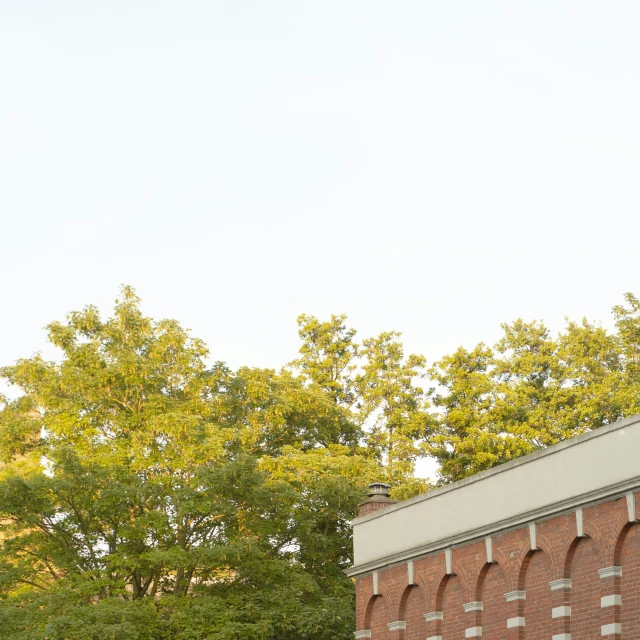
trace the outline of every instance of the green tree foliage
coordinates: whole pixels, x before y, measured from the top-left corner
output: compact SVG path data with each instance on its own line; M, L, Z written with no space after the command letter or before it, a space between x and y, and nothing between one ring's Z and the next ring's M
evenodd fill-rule
M243 367L236 371L210 359L207 347L174 321L145 318L133 289L124 288L111 318L104 320L93 306L48 326L49 339L61 352L54 363L35 355L0 370L0 375L20 393L0 397L0 639L19 640L310 640L351 638L354 625L354 584L342 572L351 562L350 522L369 482L388 478L394 485L394 497L402 499L430 488L428 481L415 477L415 462L427 455L439 462L438 484L454 481L640 411L640 301L629 293L614 310L612 331L585 320L570 323L555 337L542 322L517 321L502 326L502 335L495 345L460 349L429 366L421 355L406 354L398 332L387 332L359 341L343 314L324 321L305 315L299 317L300 356L281 371Z
M433 401L436 411L438 424L425 449L440 463L440 483L455 481L538 449L607 424L640 411L640 301L631 294L625 294L625 304L613 308L614 330L609 331L584 319L578 323L569 321L555 339L542 323L519 320L502 326L504 334L492 350L481 343L471 351L460 348L454 355L444 357L432 367L430 374L437 388Z
M311 388L318 387L326 392L343 411L346 418L363 428L363 435L369 454L385 468L382 477L394 485L394 498L406 498L428 489L428 483L414 476L415 461L424 453L425 441L434 422L428 411L428 394L416 383L426 375L426 362L423 356L413 355L405 356L399 332L384 332L375 337L355 342L356 330L346 327L346 315L332 316L329 321L323 322L312 316L302 315L298 319L299 335L301 339L300 358L289 364Z
M374 338L365 339L362 344L362 354L364 361L361 374L356 378L361 396L361 415L366 419L373 419L366 438L377 459L386 466L386 477L389 482L401 486L412 478L416 459L420 457L431 423L426 394L422 388L416 385L416 380L425 376L426 359L422 356L414 355L405 356L399 332L385 332Z
M489 468L523 452L517 450L518 444L514 439L503 434L497 429L493 418L496 394L494 381L487 373L494 364L494 352L483 344L479 344L471 352L461 347L453 355L445 357L432 368L431 377L438 386L432 402L438 411L436 431L427 444L427 450L440 463L440 475L444 480L456 480Z
M359 352L359 346L354 340L357 331L346 326L346 315L332 315L329 321L322 322L313 316L303 315L298 317L299 336L302 342L300 349L300 357L289 365L299 371L303 378L321 388L332 398L335 403L348 409L352 408L358 400L358 393L355 377Z
M359 430L327 393L290 374L246 368L233 373L221 364L206 366L207 348L174 321L154 321L142 315L135 293L126 287L111 319L104 321L92 306L48 327L50 341L62 351L61 362L48 362L37 356L1 370L4 377L24 393L16 402L3 397L0 418L0 517L2 524L0 559L0 638L65 640L70 639L310 639L351 637L353 625L353 587L342 571L350 562L349 525L367 482L378 476L377 464L358 448Z

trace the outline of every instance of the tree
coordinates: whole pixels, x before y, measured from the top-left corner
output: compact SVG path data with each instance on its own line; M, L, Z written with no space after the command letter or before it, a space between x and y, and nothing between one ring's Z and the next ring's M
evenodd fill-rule
M233 372L220 363L208 367L206 346L172 320L153 321L142 314L134 290L125 287L112 317L104 321L94 307L70 314L66 322L48 326L49 340L62 351L61 362L48 362L37 356L2 369L2 375L23 392L18 401L3 399L0 417L0 449L4 461L0 479L0 638L65 640L73 638L192 639L309 639L351 637L353 624L353 588L341 570L350 563L349 523L367 482L378 476L375 462L358 453L354 427L328 395L288 374L252 369Z
M124 287L112 317L104 320L92 306L48 326L48 336L62 356L53 363L36 356L0 369L0 375L20 391L15 399L0 395L0 640L110 640L127 637L136 640L310 640L351 638L354 621L354 586L342 571L351 564L350 521L370 481L388 479L394 484L394 497L402 499L429 489L428 482L414 476L416 460L428 454L440 463L438 483L452 482L640 410L640 301L629 293L615 311L612 332L586 320L571 322L554 338L543 323L519 320L502 326L503 335L492 348L482 343L443 357L427 371L424 357L405 353L399 332L386 332L359 342L342 314L323 321L304 315L299 317L300 357L281 371L243 367L234 372L221 362L210 363L207 347L174 321L146 318L132 289Z
M619 417L620 413L610 396L617 359L615 342L600 328L583 321L582 325L568 323L566 331L553 340L544 324L535 321L528 323L520 319L502 325L503 335L492 350L480 343L471 353L461 347L454 355L443 358L431 371L440 390L433 401L440 410L438 431L427 448L440 463L440 481L444 483L458 480L599 426Z
M640 300L634 295L628 292L624 296L625 304L617 305L612 309L617 333L615 337L623 370L619 380L620 388L616 395L619 400L623 414L627 415L640 411Z
M298 317L298 333L302 342L299 351L300 357L288 365L297 370L306 381L314 383L327 392L337 405L350 409L355 405L358 399L355 377L359 352L359 345L353 341L356 334L355 329L346 327L347 315L332 315L330 320L322 322L313 316L303 314Z
M399 340L400 334L396 332L383 332L378 337L363 340L362 354L365 361L357 381L362 400L360 412L365 419L372 418L372 426L366 438L369 446L374 452L376 457L386 468L386 478L390 483L401 484L413 475L415 461L423 452L422 446L428 434L432 423L424 390L413 383L418 378L424 377L426 362L424 357L412 354L405 358L403 346Z
M313 316L301 315L298 319L299 335L301 339L300 357L289 365L310 388L318 387L327 393L342 410L349 421L354 421L361 428L360 439L365 444L370 455L384 468L383 477L394 485L393 494L397 499L407 498L422 492L428 488L428 482L414 477L415 461L424 454L425 441L433 424L428 408L428 394L415 382L425 376L425 360L423 356L413 355L405 356L400 332L384 332L373 338L364 339L361 344L355 341L356 331L346 326L346 315L333 315L329 321L321 321Z
M637 404L629 403L626 390L627 384L625 380L628 376L621 352L618 335L609 333L603 327L592 324L585 318L580 322L568 322L565 330L559 334L557 354L564 371L565 382L562 392L562 405L557 402L561 435L565 437L595 429L618 420L637 411Z
M546 326L538 322L527 323L519 319L512 323L502 325L504 334L495 347L501 357L495 360L492 376L496 382L496 391L493 412L501 432L517 436L525 445L525 453L552 444L569 435L561 429L561 424L556 420L557 412L550 411L551 405L555 403L564 385L565 373L558 358L556 341L552 339Z
M454 481L633 414L640 410L640 302L631 294L625 294L625 305L614 306L615 332L610 332L584 318L580 323L569 321L555 339L543 323L518 321L502 325L503 335L492 350L481 344L470 352L461 347L453 356L446 356L431 369L430 375L437 389L434 399L437 423L426 449L440 463L439 484Z
M530 451L531 447L522 443L511 434L505 433L503 425L495 417L496 382L491 373L495 363L494 352L481 342L471 352L461 347L452 356L446 356L434 365L430 373L438 389L433 402L438 411L437 418L438 423L427 445L427 452L439 462L439 474L442 482L452 482L487 469Z

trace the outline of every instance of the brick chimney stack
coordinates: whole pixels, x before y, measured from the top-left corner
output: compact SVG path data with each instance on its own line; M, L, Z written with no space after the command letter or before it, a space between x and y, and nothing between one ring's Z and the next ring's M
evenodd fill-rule
M367 500L359 505L358 517L360 517L387 507L398 502L390 499L390 495L391 485L379 482L375 482L368 486L369 491Z

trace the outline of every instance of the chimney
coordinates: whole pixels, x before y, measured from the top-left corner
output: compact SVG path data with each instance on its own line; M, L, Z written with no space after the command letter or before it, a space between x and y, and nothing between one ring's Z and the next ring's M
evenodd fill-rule
M368 486L369 491L367 500L359 505L358 517L360 517L384 508L396 503L398 502L390 499L390 495L391 485L378 482L374 482Z

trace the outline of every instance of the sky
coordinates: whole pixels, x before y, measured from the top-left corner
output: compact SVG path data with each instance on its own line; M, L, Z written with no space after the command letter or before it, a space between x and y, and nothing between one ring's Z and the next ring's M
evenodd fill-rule
M627 290L640 294L638 243L640 231L640 4L635 0L394 1L384 0L141 1L1 0L0 19L0 365L48 349L44 325L90 303L108 313L122 283L134 285L149 316L177 318L210 346L213 358L237 366L279 367L297 355L296 316L346 313L361 337L387 330L402 331L407 350L423 354L431 362L461 346L497 340L501 321L543 319L556 331L567 317L610 322L610 310Z

